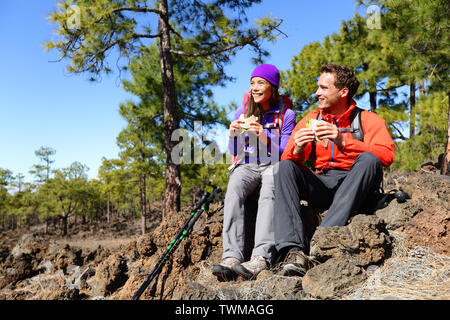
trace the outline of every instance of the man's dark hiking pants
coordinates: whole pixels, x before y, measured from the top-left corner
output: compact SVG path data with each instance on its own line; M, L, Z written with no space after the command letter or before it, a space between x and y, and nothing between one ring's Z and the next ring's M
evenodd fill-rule
M326 227L333 226L345 226L352 212L359 208L368 195L375 191L379 186L382 180L382 162L370 152L365 152L357 157L350 170L329 170L321 174L316 174L307 168L289 160L280 161L274 168L275 180L275 203L274 226L276 248L279 252L284 248L292 246L307 249L302 215L300 201L305 200L313 207L329 209L320 226Z

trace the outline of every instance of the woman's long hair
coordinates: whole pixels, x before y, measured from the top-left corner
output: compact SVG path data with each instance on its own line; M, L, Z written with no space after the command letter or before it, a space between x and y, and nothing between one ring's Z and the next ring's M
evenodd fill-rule
M248 102L246 103L248 104L247 109L247 113L246 117L249 117L253 115L258 118L258 121L261 125L263 120L261 114L260 104L256 103L253 98L252 94L250 92L250 97ZM270 97L269 100L270 108L274 108L277 104L279 99L279 95L278 90L276 87L271 84L270 84L272 92Z

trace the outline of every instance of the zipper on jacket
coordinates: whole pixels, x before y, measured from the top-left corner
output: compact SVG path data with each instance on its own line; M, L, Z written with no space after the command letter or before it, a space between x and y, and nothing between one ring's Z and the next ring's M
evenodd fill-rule
M332 167L333 163L333 142L331 142L331 156L330 169Z
M330 168L332 167L333 163L333 147L334 143L335 142L331 141L331 157ZM333 119L335 125L338 127L337 121Z

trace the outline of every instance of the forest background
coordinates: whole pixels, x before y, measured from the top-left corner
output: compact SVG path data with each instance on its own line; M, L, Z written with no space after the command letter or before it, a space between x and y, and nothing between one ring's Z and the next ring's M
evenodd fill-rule
M226 106L220 104L214 94L216 88L226 89L233 79L227 68L242 49L251 50L254 63L267 62L278 65L277 61L270 58L270 47L275 48L278 41L288 36L283 29L284 20L269 15L250 23L247 15L249 10L260 5L261 1L131 1L82 0L58 2L48 19L56 27L57 37L48 36L44 44L49 53L58 53L56 60L67 67L67 74L84 74L84 81L92 86L113 74L129 98L118 105L119 113L126 124L115 139L119 152L116 156L102 158L96 177L88 177L88 166L75 159L68 167L56 168L57 150L43 143L35 152L36 159L26 176L0 164L0 227L6 229L39 223L60 222L62 234L67 234L68 218L84 223L101 220L108 222L114 217L141 217L143 234L154 205L161 202L162 217L179 212L183 204L191 205L202 191L212 183L225 189L228 180L225 147L219 145L229 123L230 117L240 102L240 96ZM329 61L355 68L361 85L356 97L359 106L377 113L384 118L396 144L396 160L388 170L415 170L424 162L446 157L450 116L448 78L450 4L444 0L420 1L404 0L351 1L355 8L353 16L341 23L338 31L304 45L290 60L290 66L282 71L281 93L293 99L298 121L308 111L317 107L314 95L319 67ZM191 132L189 155L204 155L211 150L214 161L202 160L179 164L171 157L179 142L170 139L179 128ZM447 174L448 157L442 163L442 173ZM62 131L66 119L60 119ZM255 66L248 63L248 73ZM117 105L111 107L110 112L116 112ZM248 90L244 83L241 94Z

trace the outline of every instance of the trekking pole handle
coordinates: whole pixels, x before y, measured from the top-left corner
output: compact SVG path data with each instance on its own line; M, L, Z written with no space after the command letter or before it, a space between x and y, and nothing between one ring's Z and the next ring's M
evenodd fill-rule
M206 191L204 191L201 198L196 206L193 211L194 212L200 209L205 202L207 201L208 197L210 194Z
M211 194L210 198L208 200L209 203L213 201L216 198L220 200L221 200L221 198L218 194L222 192L222 189L218 186L214 186L213 188L213 192Z

